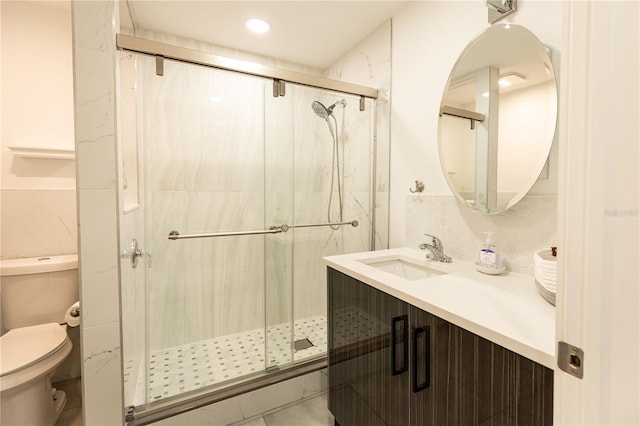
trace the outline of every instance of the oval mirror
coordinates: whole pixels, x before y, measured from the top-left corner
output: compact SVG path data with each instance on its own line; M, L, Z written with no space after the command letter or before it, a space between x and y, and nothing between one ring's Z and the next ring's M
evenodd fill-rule
M497 24L490 27L472 41L461 54L452 71L443 94L440 111L438 144L441 165L449 186L459 200L473 210L486 214L500 213L513 206L524 197L538 178L547 160L555 133L557 109L557 90L552 64L546 49L532 32L521 26L513 24Z

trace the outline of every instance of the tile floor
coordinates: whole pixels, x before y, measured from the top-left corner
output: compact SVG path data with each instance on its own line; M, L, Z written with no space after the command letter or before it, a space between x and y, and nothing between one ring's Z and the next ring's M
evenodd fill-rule
M327 394L325 393L318 396L299 402L265 413L258 417L233 424L233 426L334 426L334 419L327 407Z
M291 329L289 323L272 326L267 329L267 340L265 344L264 329L257 329L235 334L154 351L150 355L149 384L150 401L156 401L207 386L228 382L238 378L262 372L267 366L289 364L293 362L326 354L327 346L326 319L322 315L314 317L296 320L294 324L294 340L309 339L313 346L292 353L291 346ZM125 388L130 380L137 380L134 405L139 405L144 402L144 375L137 371L135 359L126 359L125 364Z
M333 417L327 407L327 394L323 393L317 396L276 409L254 418L233 424L232 426L334 426ZM67 404L55 426L83 426L81 395L81 383L79 378L57 383L54 385L67 393Z
M60 389L66 393L67 401L63 410L55 426L83 426L82 403L82 396L81 379L77 378L55 383L53 385L56 389Z
M288 324L272 326L267 329L268 344L265 345L264 332L260 329L223 337L165 349L152 352L150 364L150 394L153 401L216 383L221 383L264 370L266 357L274 365L291 363L291 330ZM260 426L310 426L333 425L333 418L327 408L326 394L276 410L237 425ZM323 315L294 321L294 340L309 339L313 346L293 352L294 361L326 354L327 346L326 320ZM67 405L55 426L82 426L81 382L78 378L53 385L67 393ZM353 325L353 333L337 336L336 340L348 342L353 339L352 334L359 330L371 332L372 318L351 308L341 312L338 319ZM136 396L144 385L144 376L135 369L135 363L125 360L125 381L130 380L138 382Z

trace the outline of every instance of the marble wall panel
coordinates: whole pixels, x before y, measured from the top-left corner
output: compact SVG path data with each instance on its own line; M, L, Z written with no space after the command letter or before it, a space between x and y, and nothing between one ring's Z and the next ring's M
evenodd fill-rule
M363 198L367 201L363 205L368 206L369 193L363 194L345 193L344 221L356 219L360 222L360 226L354 228L348 225L335 230L328 227L299 228L294 230L295 235L294 272L294 306L296 318L302 318L326 313L326 274L324 265L321 261L322 257L349 252L364 251L369 250L370 233L368 212L361 208L358 198ZM327 207L330 193L326 192L296 192L296 223L327 223ZM334 199L338 196L335 192Z
M155 65L147 60L142 65L144 82L143 95L144 132L147 143L147 153L146 164L150 189L182 190L250 191L262 186L264 175L264 147L263 98L264 82L258 79L210 69L167 61L163 77L155 76Z
M327 107L340 98L332 96L315 89L296 87L293 96L293 115L289 118L294 126L295 142L293 149L295 157L293 161L294 173L295 191L321 191L330 186L331 170L333 147L333 140L327 122L314 113L311 106L314 101L320 102Z
M84 329L82 335L83 343L83 368L82 375L84 424L101 425L124 425L124 419L122 393L122 386L120 334L120 327L118 323L114 323Z
M427 233L436 235L443 241L446 254L470 262L475 262L485 239L484 231L493 231L496 245L508 270L533 275L533 253L540 249L556 245L557 209L557 197L553 195L528 195L511 209L501 214L488 216L476 213L463 206L452 196L408 195L406 199L407 223L406 233L407 237L406 246L416 247L427 239L423 234Z
M154 191L150 193L148 218L151 264L148 274L151 337L150 342L152 350L260 327L263 322L264 262L264 241L262 236L249 236L191 239L172 241L167 238L170 230L178 230L181 234L192 233L263 229L263 193L191 191Z
M80 254L82 326L88 328L106 324L119 322L119 309L113 309L119 306L119 262L118 255L119 251L117 235L118 226L116 213L117 209L117 190L80 190L78 201L80 206L79 213L80 232L79 245ZM112 213L107 216L106 212Z
M114 59L113 54L100 50L81 48L76 45L74 58L76 103L76 120L75 124L76 136L77 175L78 187L82 189L105 189L115 187L117 174L115 156L116 152L115 139L115 79L113 63ZM95 84L96 80L104 81L104 85ZM78 119L78 113L81 109L82 119ZM89 78L78 78L79 75L90 76ZM94 166L100 163L100 167Z
M344 229L345 234L343 249L345 253L371 251L371 227L372 225L370 201L371 195L371 191L364 191L356 191L347 193L348 201L345 205L344 216L347 221L355 219L359 222L358 228L353 228L347 225Z
M84 424L123 424L122 363L120 346L120 323L118 221L117 157L115 112L117 72L117 55L114 50L118 3L110 1L74 2L72 6L74 51L75 126L78 198L79 246L82 318L81 325Z
M35 257L49 255L76 254L77 250L76 191L72 190L1 190L2 208L1 222L2 234L1 238L2 258L7 259L25 257Z
M371 184L371 174L372 166L374 162L372 158L373 126L374 113L371 110L359 111L359 103L354 101L348 104L345 114L350 120L340 122L341 131L342 155L345 191L350 192L354 192L369 191Z
M375 247L379 249L389 247L389 188L390 170L389 166L390 140L390 113L391 65L391 21L387 21L338 60L323 73L329 78L377 88L379 92L377 100L367 102L367 110L374 109L376 119L374 131L376 140L375 145L375 175L376 197L375 214L376 230ZM357 129L364 129L361 125Z

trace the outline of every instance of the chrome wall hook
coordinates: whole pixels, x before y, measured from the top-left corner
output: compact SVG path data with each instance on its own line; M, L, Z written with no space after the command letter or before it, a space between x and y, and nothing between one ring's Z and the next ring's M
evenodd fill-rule
M415 183L415 189L408 188L411 193L421 193L424 191L425 187L423 182L418 180L416 180Z
M517 9L517 0L485 0L485 5L488 9L488 23L492 24L515 12Z

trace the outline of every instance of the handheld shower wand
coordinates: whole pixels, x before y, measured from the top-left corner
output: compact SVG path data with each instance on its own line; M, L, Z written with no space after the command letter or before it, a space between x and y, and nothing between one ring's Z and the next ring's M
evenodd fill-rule
M339 140L337 130L337 121L333 113L334 108L338 105L346 108L346 100L342 99L334 103L326 108L321 102L317 101L312 102L312 108L315 114L326 121L330 131L333 141L332 166L330 192L327 210L327 219L331 224L331 210L333 198L334 186L334 178L337 178L337 184L339 208L338 217L337 221L342 223L343 203L342 188L340 171L339 148ZM330 225L331 229L335 230L339 229L339 225ZM330 125L329 116L333 119L334 126Z

